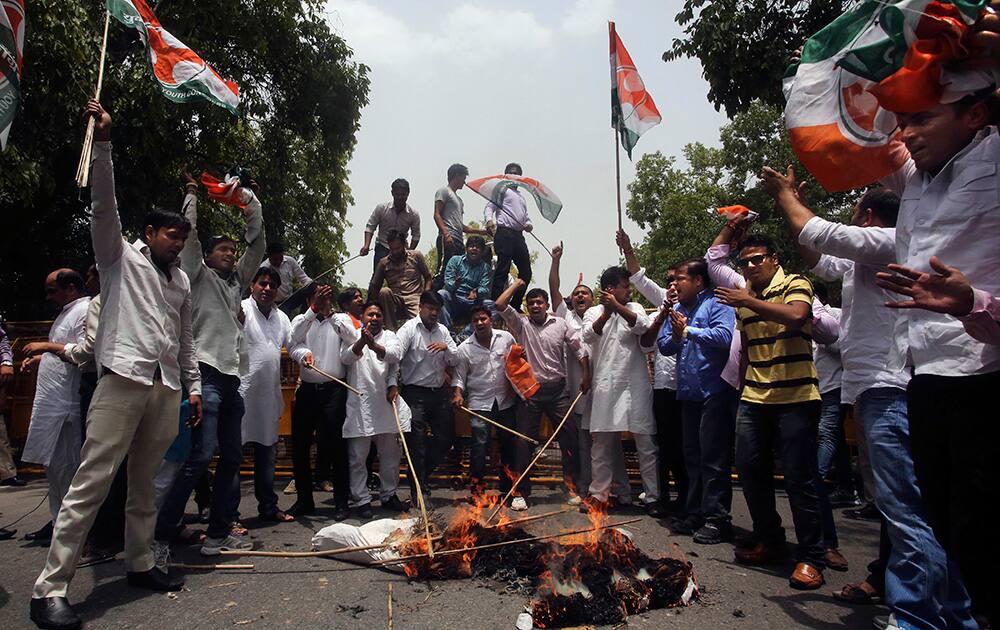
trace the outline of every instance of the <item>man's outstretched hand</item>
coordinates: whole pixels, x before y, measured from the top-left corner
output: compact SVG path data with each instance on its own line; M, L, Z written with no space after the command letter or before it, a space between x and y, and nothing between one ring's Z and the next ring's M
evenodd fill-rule
M974 295L972 285L959 269L946 265L936 256L932 256L929 261L931 268L937 273L919 271L892 263L887 267L898 275L882 272L876 274L876 282L881 287L909 297L911 299L885 303L887 307L908 309L917 308L957 316L969 315L974 305Z
M111 137L111 132L112 120L110 116L104 109L97 99L91 99L87 104L83 113L83 118L93 117L95 121L94 136L94 140L99 142L110 141Z

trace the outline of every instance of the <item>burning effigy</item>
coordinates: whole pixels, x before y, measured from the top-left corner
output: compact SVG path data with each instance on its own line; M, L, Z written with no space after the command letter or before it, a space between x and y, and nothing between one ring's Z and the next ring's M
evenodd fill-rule
M485 514L497 497L460 508L445 527L436 527L431 554L418 519L376 521L366 525L371 531L362 538L343 540L343 544L377 546L376 538L382 531L392 540L383 547L367 551L370 564L402 571L412 579L485 579L498 581L523 592L530 598L526 607L536 628L552 628L593 624L614 624L648 610L689 605L698 592L692 565L675 546L665 557L652 558L639 549L630 535L619 525L635 522L610 523L606 514L591 513L589 527L541 536L532 535L521 525L565 512L565 510L513 520L503 516L493 525ZM327 530L321 530L313 541L322 540ZM341 529L353 526L338 524Z

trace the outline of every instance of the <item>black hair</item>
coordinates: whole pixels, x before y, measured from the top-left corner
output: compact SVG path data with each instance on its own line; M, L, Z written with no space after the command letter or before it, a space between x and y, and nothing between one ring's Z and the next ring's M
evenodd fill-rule
M399 186L405 188L408 192L410 189L410 184L406 179L402 178L396 178L392 183L390 187L391 189Z
M379 312L384 312L382 306L379 302L370 300L364 303L362 310L362 314L366 311L371 307L376 307L381 311Z
M830 300L829 295L829 288L824 282L814 281L813 284L814 295L824 304L829 304Z
M965 113L977 104L982 103L986 104L988 115L988 120L987 124L996 124L1000 119L1000 98L996 93L996 86L990 86L976 92L969 94L955 102L952 105L956 114L961 115Z
M276 254L284 254L285 250L284 245L280 242L268 242L266 249L266 255L269 256Z
M870 209L875 217L886 227L895 227L897 222L900 202L900 197L894 192L885 188L878 187L867 191L861 198L857 204L862 211Z
M232 243L235 249L236 243L234 238L224 235L218 235L210 238L205 244L203 248L203 255L206 257L212 253L216 247L223 243L227 242Z
M467 248L477 244L481 250L486 251L486 241L482 236L478 235L472 235L467 239L466 246Z
M420 296L419 303L421 306L425 305L434 306L441 308L443 305L443 301L436 291L428 290L422 292Z
M356 287L350 287L340 292L337 298L337 305L343 309L345 304L348 304L353 301L356 295L363 295L361 290Z
M741 252L745 249L750 248L762 247L766 249L768 255L776 255L779 253L773 240L767 236L759 233L755 233L746 237L739 246L739 252Z
M191 222L183 215L175 212L158 209L153 209L145 215L143 225L148 226L153 228L154 232L163 229L179 229L187 233L191 231Z
M405 238L402 232L398 230L394 229L389 229L386 234L386 243L390 244L395 241L402 242L405 246Z
M457 176L463 175L468 176L469 172L467 167L459 163L455 163L448 168L447 173L447 177L448 181L450 181Z
M481 312L486 313L488 317L492 320L492 314L488 308L481 302L478 301L472 305L469 312L470 320L475 317L476 313Z
M325 284L319 283L314 281L307 285L303 290L307 299L311 299L312 297L321 286L329 286Z
M520 176L524 173L521 167L518 163L511 162L505 166L504 174L512 174Z
M631 276L627 270L620 266L612 266L604 270L600 277L600 285L602 289L604 289L618 285L623 280L628 281Z
M539 287L536 287L529 290L525 295L525 301L541 297L546 303L549 303L549 297L546 291Z
M74 288L79 294L87 295L84 279L80 273L74 270L69 269L65 269L57 272L55 279L55 283L62 289Z
M255 284L260 277L264 276L268 276L276 288L281 286L281 277L278 271L271 267L259 267L252 279L251 284Z
M702 278L704 288L712 287L712 283L708 268L707 262L702 258L693 258L684 261L675 266L675 271L685 269L686 274L692 278L697 276Z

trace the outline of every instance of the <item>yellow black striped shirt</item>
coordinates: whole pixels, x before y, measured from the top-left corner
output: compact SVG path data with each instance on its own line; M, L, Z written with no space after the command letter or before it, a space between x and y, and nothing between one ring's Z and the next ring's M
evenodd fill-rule
M799 329L790 329L784 325L763 319L756 312L741 306L737 311L738 327L746 336L748 364L742 398L746 402L764 404L784 404L820 400L817 375L812 353L811 322ZM794 274L786 275L780 266L769 285L759 298L768 302L786 304L800 301L812 305L813 291L810 281L802 276Z

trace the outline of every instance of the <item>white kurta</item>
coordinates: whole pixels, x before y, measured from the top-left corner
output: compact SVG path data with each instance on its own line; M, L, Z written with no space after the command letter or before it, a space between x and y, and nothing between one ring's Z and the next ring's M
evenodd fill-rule
M82 424L80 420L80 370L74 364L64 361L52 353L44 353L38 367L37 381L28 435L22 457L23 461L49 466L61 432L67 423L79 427L82 442ZM53 343L71 343L78 344L84 341L86 334L86 318L90 297L83 297L64 306L50 328L48 340Z
M289 343L291 326L288 316L278 308L273 306L268 316L264 316L252 297L242 301L241 306L245 315L244 334L248 355L248 372L241 377L239 391L244 400L245 411L242 423L243 443L255 442L268 447L278 442L278 424L284 409L284 401L281 389L281 348Z
M592 376L591 401L588 423L591 432L619 432L626 431L652 436L656 431L652 408L652 390L645 352L640 346L640 336L649 329L651 321L640 304L631 301L626 306L638 315L636 324L632 327L616 312L606 323L600 336L594 332L593 324L600 317L604 306L594 306L585 313L582 338L588 349Z
M386 348L385 358L380 360L371 348L365 347L360 357L352 352L353 343L344 342L341 351L341 360L347 367L347 383L363 392L364 396L360 397L352 392L348 392L343 437L350 438L398 432L392 408L386 399L388 387L397 384L399 364L403 354L403 347L395 333L384 329L375 338L376 343ZM410 431L411 411L400 395L396 402L402 431Z

